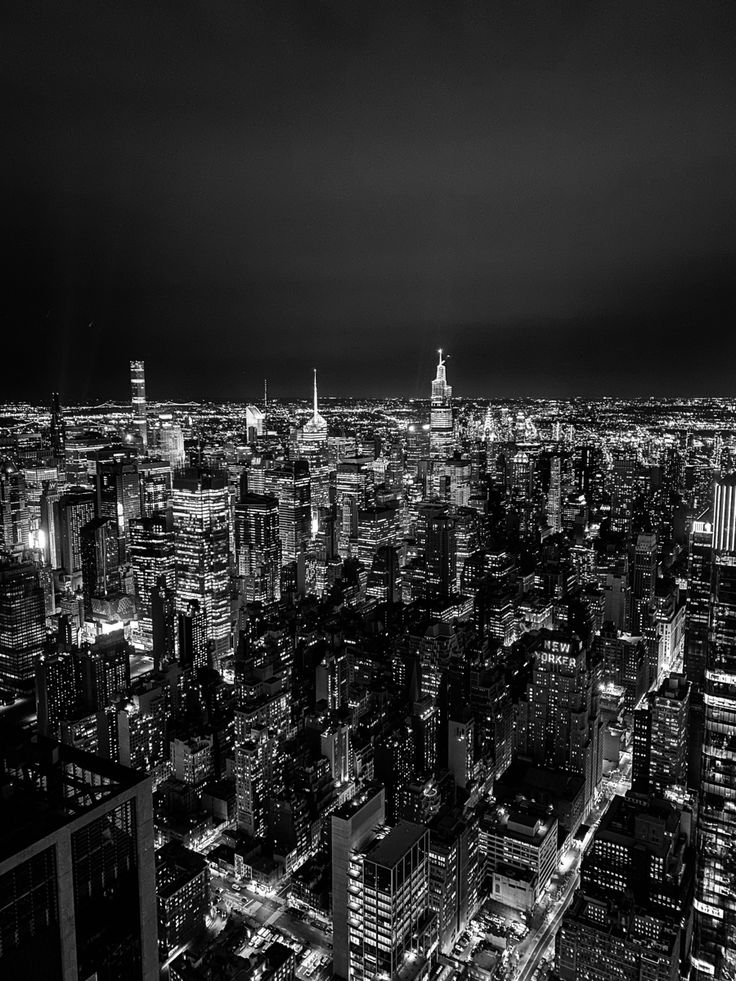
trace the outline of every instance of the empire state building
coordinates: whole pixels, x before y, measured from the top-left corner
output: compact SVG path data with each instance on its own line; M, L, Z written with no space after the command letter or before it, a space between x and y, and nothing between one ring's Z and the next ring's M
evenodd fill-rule
M454 427L453 412L451 404L452 388L447 382L446 373L446 363L442 356L442 349L439 349L439 361L437 367L436 376L432 382L430 420L430 456L434 458L446 458L452 454L454 447Z

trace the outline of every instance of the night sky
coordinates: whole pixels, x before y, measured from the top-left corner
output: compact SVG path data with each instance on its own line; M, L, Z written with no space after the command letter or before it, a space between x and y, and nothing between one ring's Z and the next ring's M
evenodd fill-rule
M259 398L266 375L273 395L309 395L313 365L326 395L427 395L438 345L451 351L448 374L458 396L736 395L736 4L729 2L431 2L278 2L34 2L4 3L0 68L3 108L3 342L2 398L41 400L57 387L66 401L128 396L127 360L145 358L149 398Z

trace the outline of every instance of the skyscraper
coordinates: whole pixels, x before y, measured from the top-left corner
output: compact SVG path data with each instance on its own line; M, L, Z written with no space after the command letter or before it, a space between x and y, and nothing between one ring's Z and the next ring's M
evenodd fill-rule
M26 497L26 487L24 474L9 461L4 461L0 467L0 550L16 554L20 557L29 546L30 527L29 512Z
M587 652L576 637L544 629L539 633L542 643L535 660L532 679L525 698L520 704L519 749L536 763L552 768L571 771L585 777L586 807L590 805L601 779L602 769L602 747L600 735L600 722L595 699L592 673L589 667Z
M168 515L157 513L152 516L130 522L130 557L134 575L138 620L145 643L149 647L153 642L154 627L153 622L153 592L163 576L166 588L173 593L175 588L174 541L174 534Z
M429 831L425 826L403 821L384 835L377 835L364 849L352 853L349 869L348 923L350 963L348 981L382 977L395 978L400 976L408 981L423 975L436 954L438 946L438 918L429 903L430 841Z
M664 679L658 690L649 692L641 701L634 713L634 732L632 780L634 789L661 794L670 786L686 787L688 774L688 735L691 685L683 675L673 674Z
M248 602L270 603L279 599L280 591L281 545L279 537L279 502L274 496L245 493L234 508L235 532L235 546L238 574L242 578L245 597Z
M736 742L736 477L730 476L716 482L714 500L713 545L713 573L708 647L704 685L704 725L698 830L698 869L695 900L696 928L694 965L699 979L709 977L721 981L736 975L736 893L734 889L734 875L736 871L736 765L733 759Z
M176 578L176 605L179 612L186 612L190 601L196 600L204 618L207 640L212 643L216 656L226 653L231 643L229 559L230 512L229 495L226 476L220 472L194 468L181 472L174 478L173 495L174 547Z
M88 522L81 530L82 575L85 619L92 622L94 611L94 600L106 598L119 590L119 542L114 521L110 518L100 517Z
M333 930L334 957L333 968L336 978L347 979L350 971L350 957L348 928L349 906L359 887L349 876L350 857L353 851L360 848L385 819L385 790L377 786L364 788L360 794L332 814L331 821L331 850Z
M454 427L453 412L451 403L452 387L447 384L446 373L446 362L442 356L442 349L440 349L436 375L431 387L430 428L430 456L443 458L451 455L454 448Z
M50 441L51 449L51 455L58 463L62 463L65 458L66 446L66 435L65 426L59 393L54 391L51 400Z
M45 628L45 602L37 568L32 563L15 563L4 560L0 565L0 689L17 693L27 693L33 689L35 674L35 661L42 651L46 635Z
M316 448L325 443L328 433L328 425L323 416L319 413L318 404L317 372L314 368L313 387L313 412L301 428L298 435L299 446L303 449Z
M131 361L130 366L132 410L133 412L133 426L139 440L143 455L147 454L148 444L147 419L145 383L145 369L143 361Z
M0 797L0 892L2 907L0 977L11 979L33 978L66 981L95 978L155 981L158 975L155 874L153 842L153 813L150 777L141 773L41 737L35 743L14 745L10 738L0 743L3 793Z

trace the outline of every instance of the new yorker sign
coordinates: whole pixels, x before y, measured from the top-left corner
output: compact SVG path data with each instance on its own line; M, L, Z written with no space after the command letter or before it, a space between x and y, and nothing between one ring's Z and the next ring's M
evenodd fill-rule
M549 652L543 652L541 656L541 662L550 666L574 671L576 666L576 658L568 655L556 654Z

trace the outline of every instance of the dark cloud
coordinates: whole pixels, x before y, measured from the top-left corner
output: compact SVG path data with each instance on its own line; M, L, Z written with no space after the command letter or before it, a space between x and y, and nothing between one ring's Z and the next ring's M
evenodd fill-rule
M7 147L0 166L7 197L2 230L7 397L39 397L59 385L68 398L125 394L127 359L145 356L152 395L254 397L268 374L273 392L295 393L308 386L311 364L319 364L326 390L356 394L424 393L438 343L455 351L451 369L458 394L735 393L733 371L736 80L732 60L736 12L732 4L652 3L287 3L214 0L210 3L11 5L5 12L4 57L0 62Z

